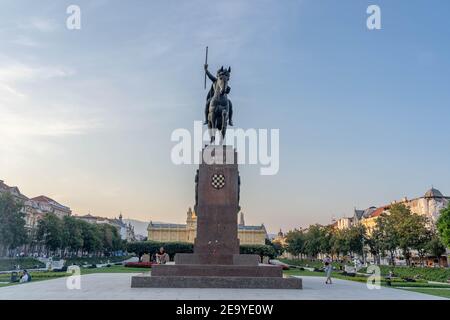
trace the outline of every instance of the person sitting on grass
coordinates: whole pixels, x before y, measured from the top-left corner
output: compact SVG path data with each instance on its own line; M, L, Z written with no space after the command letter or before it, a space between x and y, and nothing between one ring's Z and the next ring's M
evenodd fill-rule
M31 275L26 271L28 270L24 270L22 275L20 279L20 283L29 282L31 281Z
M164 247L162 247L158 250L160 251L156 253L156 263L159 264L165 264L170 261L170 259L169 255L165 252Z

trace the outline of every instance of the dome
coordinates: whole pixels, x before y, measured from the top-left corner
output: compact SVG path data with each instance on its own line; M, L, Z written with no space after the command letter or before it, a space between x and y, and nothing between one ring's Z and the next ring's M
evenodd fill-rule
M426 192L424 197L427 198L442 198L444 197L440 191L434 188L432 188Z

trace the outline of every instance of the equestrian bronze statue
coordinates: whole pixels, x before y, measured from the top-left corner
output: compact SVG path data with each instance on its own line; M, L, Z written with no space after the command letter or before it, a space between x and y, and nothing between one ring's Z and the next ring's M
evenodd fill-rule
M207 96L207 99L205 107L205 120L204 124L208 126L210 137L210 142L211 144L215 142L215 134L218 129L221 133L221 138L220 143L223 143L228 123L231 127L233 125L232 118L233 113L232 104L228 98L228 94L231 89L228 84L230 78L231 68L226 69L222 66L217 72L216 76L213 76L208 70L208 65L206 62L204 66L205 73L209 79L213 82Z

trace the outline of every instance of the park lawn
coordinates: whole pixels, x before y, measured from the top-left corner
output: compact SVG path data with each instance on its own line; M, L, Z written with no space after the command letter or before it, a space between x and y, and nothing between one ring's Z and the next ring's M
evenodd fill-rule
M93 274L98 273L141 273L145 272L150 271L150 269L144 268L132 268L116 265L110 267L94 268L91 269L87 268L81 268L81 275ZM64 272L42 271L37 271L35 272L31 271L32 281L41 281L53 279L70 276L72 274ZM9 281L11 275L7 274L0 274L0 281ZM17 283L0 284L0 287L21 284L16 282Z
M406 289L401 289L404 290L410 291L427 294L435 296L442 297L450 299L450 289L446 289L440 288L436 289L432 288L410 288Z
M318 276L322 277L326 275L322 272L317 272L306 270L292 269L288 269L290 270L284 270L283 273L284 275L289 276Z
M399 288L399 289L407 287L413 289L425 289L438 290L436 289L449 290L450 292L450 285L443 283L428 283L424 281L418 282L392 281L390 287L393 288ZM325 272L315 272L306 270L290 269L283 271L283 274L287 276L312 276L325 277ZM343 274L336 272L332 272L332 278L366 283L367 279L367 276L358 275L354 277L342 275ZM384 278L381 278L381 285L387 287L388 287L386 282Z
M139 268L127 267L120 265L114 265L110 267L94 268L91 269L87 268L81 269L81 274L105 273L142 273L147 272L151 270L151 268Z

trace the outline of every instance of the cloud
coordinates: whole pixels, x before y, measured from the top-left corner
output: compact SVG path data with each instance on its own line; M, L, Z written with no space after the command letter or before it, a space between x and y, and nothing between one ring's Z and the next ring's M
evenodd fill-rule
M39 44L30 38L25 36L19 36L11 42L17 45L28 47L38 47L39 45Z
M11 99L22 98L28 97L25 93L21 91L19 87L21 83L27 83L40 80L46 80L54 78L62 78L71 76L75 73L73 69L57 66L32 66L4 57L0 57L2 62L0 65L0 105L6 101L11 102Z
M32 18L30 21L28 26L41 32L50 32L54 31L57 27L56 23L51 20L42 18Z

